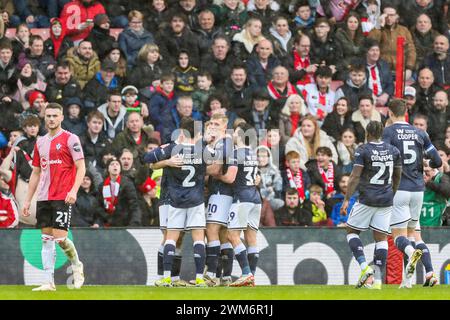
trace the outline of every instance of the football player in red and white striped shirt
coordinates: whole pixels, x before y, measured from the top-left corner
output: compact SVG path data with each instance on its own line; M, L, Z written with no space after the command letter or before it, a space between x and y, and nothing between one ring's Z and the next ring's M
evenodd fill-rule
M42 260L47 282L32 291L55 291L54 278L54 268L56 256L55 241L61 247L72 264L75 288L79 289L84 284L83 264L79 261L77 252L73 243L67 236L70 223L72 206L76 200L78 191L86 171L83 153L79 139L76 135L62 129L61 124L64 118L63 109L58 103L49 103L45 110L45 122L48 132L45 136L39 137L35 145L33 161L33 169L30 179L27 197L22 210L24 216L29 216L30 204L34 194L38 190L36 215L37 221L36 226L42 230Z

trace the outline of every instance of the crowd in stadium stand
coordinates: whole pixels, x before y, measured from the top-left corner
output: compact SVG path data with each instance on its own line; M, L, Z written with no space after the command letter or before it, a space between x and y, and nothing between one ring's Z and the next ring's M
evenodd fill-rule
M64 107L63 128L79 135L88 167L72 216L72 227L158 226L158 202L162 170L152 170L142 162L144 153L170 141L172 132L179 127L181 119L187 116L206 123L212 115L220 113L227 115L230 130L241 120L251 124L259 134L258 155L261 179L259 187L263 201L261 226L345 226L346 217L339 214L353 164L355 148L365 141L365 128L371 119L390 125L386 105L395 95L398 36L405 38L403 98L408 106L407 120L413 125L427 131L443 160L443 166L438 170L424 167L426 187L421 226L449 225L450 221L448 202L450 195L450 108L449 104L450 70L449 39L450 12L447 0L134 0L0 0L0 145L2 162L0 168L0 227L33 227L35 217L19 217L32 168L31 161L37 136L46 134L42 114L48 102L58 102ZM104 197L103 187L115 185L115 197ZM120 160L121 167L105 166L113 157ZM108 178L117 170L122 178L118 183ZM188 95L192 101L177 98ZM350 206L358 200L354 195Z

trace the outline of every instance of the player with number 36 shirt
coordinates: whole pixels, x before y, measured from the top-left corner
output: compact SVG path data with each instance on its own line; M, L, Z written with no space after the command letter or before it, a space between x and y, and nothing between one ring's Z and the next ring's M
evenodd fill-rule
M229 286L254 286L254 276L259 255L256 238L261 214L261 197L256 185L256 180L258 173L258 163L256 153L250 148L251 137L256 140L256 132L249 124L243 123L236 128L233 138L236 145L235 156L238 168L233 185L233 202L230 208L228 227L228 238L233 247L236 259L237 259L242 270L242 276ZM245 236L248 248L246 248L239 237L242 230Z

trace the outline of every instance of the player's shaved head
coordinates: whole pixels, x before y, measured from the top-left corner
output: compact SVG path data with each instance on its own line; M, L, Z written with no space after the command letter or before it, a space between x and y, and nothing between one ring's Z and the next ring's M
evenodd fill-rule
M377 140L381 139L384 128L383 124L381 122L377 121L370 121L366 128L368 140L369 140L369 136L370 137L374 139Z

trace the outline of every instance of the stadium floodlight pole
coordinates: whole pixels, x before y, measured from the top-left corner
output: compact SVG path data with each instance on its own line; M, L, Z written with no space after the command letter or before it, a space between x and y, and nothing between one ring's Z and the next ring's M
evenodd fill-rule
M405 38L403 37L397 37L397 43L396 66L396 70L395 93L395 97L398 98L403 98L404 87L405 83Z

